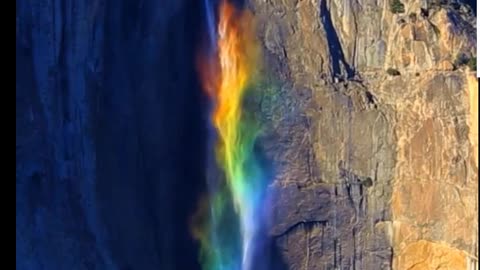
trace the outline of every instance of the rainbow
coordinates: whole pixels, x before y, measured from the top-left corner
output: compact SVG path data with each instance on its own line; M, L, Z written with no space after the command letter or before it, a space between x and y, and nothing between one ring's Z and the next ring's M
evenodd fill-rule
M211 123L215 131L215 151L216 163L222 174L217 177L215 189L204 200L194 218L193 234L201 246L200 259L204 270L245 270L254 269L252 262L255 245L255 237L258 232L261 218L260 209L262 204L265 182L264 170L260 165L254 150L255 142L261 127L255 120L252 113L245 109L245 98L257 92L256 83L259 79L259 48L254 31L255 27L252 15L248 11L238 10L234 6L225 0L220 3L218 16L219 18L214 53L210 54L203 52L199 55L199 71L203 86L214 106L211 115Z

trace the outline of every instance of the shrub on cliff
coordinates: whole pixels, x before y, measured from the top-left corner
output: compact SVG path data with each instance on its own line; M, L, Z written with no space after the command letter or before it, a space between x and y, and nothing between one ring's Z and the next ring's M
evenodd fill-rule
M454 64L455 68L459 68L462 66L468 66L472 71L476 70L476 57L469 57L466 55L462 53L458 55L457 56L454 62Z
M471 57L473 58L470 58L467 64L469 67L471 71L475 71L477 69L476 64L477 66L476 61L476 57Z
M386 73L392 76L399 76L400 74L400 72L396 69L392 68L388 68L386 72L388 72Z
M469 59L465 54L461 53L459 54L458 54L454 62L454 66L457 68L461 66L463 66L467 64L469 60Z
M405 12L405 8L403 3L399 0L391 0L390 3L390 8L391 12L396 14L397 13L403 13Z
M409 14L409 16L410 22L415 23L417 20L417 14L413 12Z

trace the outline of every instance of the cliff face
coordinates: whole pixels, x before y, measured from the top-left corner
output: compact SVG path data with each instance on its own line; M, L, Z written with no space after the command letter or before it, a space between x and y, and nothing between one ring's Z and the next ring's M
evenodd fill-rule
M195 208L199 187L203 182L204 123L199 84L196 80L194 57L199 29L195 27L201 19L201 6L181 1L72 1L48 0L36 1L22 0L16 2L16 198L16 256L17 269L121 269L196 269L197 265L197 251L188 234L188 219Z
M253 0L249 3L259 21L259 35L264 44L266 61L271 70L283 83L276 89L279 99L268 100L267 115L281 112L267 135L266 151L277 166L276 178L270 188L273 195L270 230L288 265L294 269L433 269L467 269L477 264L478 226L478 158L477 154L478 88L474 73L467 68L458 66L458 55L474 56L475 50L475 16L467 5L454 3L437 4L432 1L403 1L404 11L394 15L389 1L362 0L358 1L314 0L310 1ZM388 75L388 68L395 69L399 76Z
M275 179L271 186L269 232L288 267L294 269L469 269L477 262L478 226L478 155L478 88L474 75L466 67L454 68L459 54L470 56L475 52L474 17L465 5L422 0L402 1L404 13L391 13L390 0L248 0L247 4L254 12L259 24L258 34L263 44L266 65L278 80L262 100L261 108L269 126L262 145L275 166ZM188 218L194 210L204 171L205 114L194 67L194 56L202 13L201 1L105 0L85 1L19 0L16 7L16 239L17 269L197 269L197 250L189 237ZM387 75L388 68L398 70L399 76Z

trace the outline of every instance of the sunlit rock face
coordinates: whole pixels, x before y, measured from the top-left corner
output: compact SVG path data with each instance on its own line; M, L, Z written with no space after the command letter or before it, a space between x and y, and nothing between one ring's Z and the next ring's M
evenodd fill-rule
M264 143L270 157L276 164L275 181L270 187L273 194L270 230L287 265L293 269L426 269L468 269L476 265L478 238L478 158L477 153L478 87L471 68L457 64L458 56L462 54L471 58L475 53L475 15L468 6L450 1L440 5L435 1L403 1L404 13L392 14L389 1L270 1L250 0L250 5L260 22L258 34L263 41L265 58L269 68L280 82L275 97L265 100L262 109L272 127ZM389 75L388 68L398 71L398 76Z

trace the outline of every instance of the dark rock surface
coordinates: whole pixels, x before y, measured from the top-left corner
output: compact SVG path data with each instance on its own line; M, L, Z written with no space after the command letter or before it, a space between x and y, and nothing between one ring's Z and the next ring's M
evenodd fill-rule
M17 0L16 19L16 137L16 213L17 270L43 269L47 270L82 269L196 269L197 251L188 234L188 218L193 211L202 185L205 115L201 93L194 68L195 46L202 20L201 5L195 1L153 1L115 0L75 1L45 0L37 1Z

